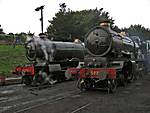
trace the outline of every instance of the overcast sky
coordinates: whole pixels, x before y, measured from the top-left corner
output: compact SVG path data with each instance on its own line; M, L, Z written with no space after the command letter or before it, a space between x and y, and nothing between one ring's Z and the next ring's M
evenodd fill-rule
M109 11L111 18L112 16L115 20L115 25L116 25L121 28L124 27L128 27L132 24L141 24L147 28L150 28L150 12L149 14L150 8L150 0L0 0L0 23L5 33L14 32L12 33L28 32L29 30L38 34L41 32L41 25L39 20L40 16L40 12L36 12L34 9L39 6L44 5L45 5L44 12L44 32L49 25L48 20L52 19L58 11L59 9L59 3L66 3L67 7L74 11L78 10L89 9L95 9L96 7L99 9L103 7L105 11Z

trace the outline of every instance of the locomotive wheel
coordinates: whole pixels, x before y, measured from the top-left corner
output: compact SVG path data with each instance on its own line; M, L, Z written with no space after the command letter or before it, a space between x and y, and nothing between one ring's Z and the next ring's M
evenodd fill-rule
M144 71L139 71L136 75L136 77L135 75L136 80L142 79L144 75Z
M89 90L91 85L89 80L83 79L78 79L77 83L77 87L82 91L84 91Z
M33 80L31 76L23 76L22 79L22 83L26 85L26 86L30 86L31 85Z
M135 79L135 75L131 73L131 74L128 75L128 82L130 83L134 81Z
M120 85L125 87L127 84L127 76L122 74L120 74L120 80L119 85Z
M118 72L116 80L117 84L117 88L119 86L125 86L125 82L124 75L119 73Z
M115 79L111 80L108 80L108 94L113 93L115 92L117 87L117 83Z
M44 85L49 83L49 79L47 73L43 71L42 70L41 74L38 74L37 77L37 83L39 83L39 85Z

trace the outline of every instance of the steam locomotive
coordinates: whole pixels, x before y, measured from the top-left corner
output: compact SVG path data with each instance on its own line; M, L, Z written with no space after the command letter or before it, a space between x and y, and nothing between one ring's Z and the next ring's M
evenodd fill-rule
M54 81L63 81L66 79L65 75L65 71L70 67L77 67L79 62L80 61L84 58L85 48L83 44L82 43L68 42L60 42L52 41L46 38L44 39L39 38L41 37L37 37L33 36L33 37L28 36L25 45L26 52L26 56L30 63L20 66L16 67L13 73L18 75L22 76L22 82L27 85L34 85L39 84L37 85L48 84L53 84Z
M74 74L79 77L78 78L78 88L82 90L87 90L93 88L105 88L107 89L109 93L115 91L117 86L120 85L125 85L129 82L133 81L133 80L138 78L139 77L135 75L138 75L140 76L138 71L140 71L140 74L144 73L144 56L141 52L140 47L137 43L130 38L126 36L121 35L109 28L99 26L90 30L87 34L85 38L85 46L88 53L84 58L84 62L85 64L80 69L76 68L70 68L69 71L70 74Z

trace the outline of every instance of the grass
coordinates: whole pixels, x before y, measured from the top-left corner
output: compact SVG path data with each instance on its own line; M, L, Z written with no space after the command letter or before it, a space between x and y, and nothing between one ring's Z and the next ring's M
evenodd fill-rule
M13 49L12 45L0 45L0 73L4 73L6 76L10 76L12 75L11 72L15 67L21 64L23 64L27 62L28 62L25 56L25 48L23 46L19 45L18 45L14 48Z

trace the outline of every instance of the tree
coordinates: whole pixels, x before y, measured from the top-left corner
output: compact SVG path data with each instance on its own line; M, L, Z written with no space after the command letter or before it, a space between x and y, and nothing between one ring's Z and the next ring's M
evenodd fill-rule
M142 40L150 40L150 29L146 28L143 26L139 24L137 25L132 25L128 28L124 28L123 30L127 32L129 35L130 36L137 36Z
M59 12L55 14L55 17L53 17L53 20L49 21L50 24L48 28L47 29L47 33L48 31L49 38L53 38L55 40L69 41L73 41L73 39L77 37L81 40L83 41L86 33L93 27L99 25L99 22L102 17L108 18L112 23L112 26L114 21L113 19L109 17L109 13L105 11L103 11L103 8L99 9L93 9L78 11L73 11L69 9L67 11L66 7L67 7L65 3L61 3L63 4L60 4L60 8Z
M3 31L2 27L1 29L1 24L0 27L0 34L5 34Z

